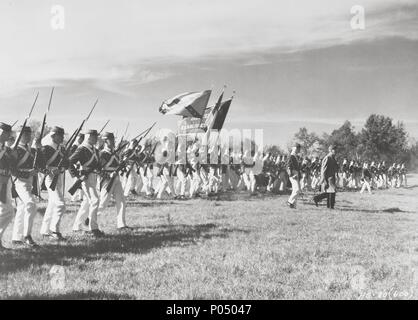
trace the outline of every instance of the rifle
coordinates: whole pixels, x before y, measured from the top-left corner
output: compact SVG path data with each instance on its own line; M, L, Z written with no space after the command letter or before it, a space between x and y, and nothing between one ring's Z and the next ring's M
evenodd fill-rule
M129 122L128 122L124 132L118 145L118 148L122 145L123 141L124 138L127 133L128 128L129 126Z
M151 152L145 157L144 161L147 160L148 156L152 156L153 155L155 151L157 146L158 146L158 141L157 141L154 146ZM148 166L147 166L144 171L144 176L147 176L147 172ZM130 172L128 172L127 175L128 178Z
M53 95L54 91L54 86L51 91L50 97L48 105L47 110L44 115L40 133L38 140L41 141L43 137L45 129L46 121L47 114L49 113L51 105ZM41 198L38 183L38 175L33 176L33 186L32 193L40 198ZM40 151L37 147L35 154L32 167L33 169L37 169L39 165L39 151Z
M55 175L54 173L50 186L50 188L53 192L56 188L56 184L57 185L60 172L60 171L63 167L65 162L70 155L70 152L71 148L75 141L78 135L81 131L85 123L87 122L96 106L98 102L98 98L94 104L92 108L87 116L82 122L80 126L76 129L70 138L67 142L65 146L65 154L61 159L57 166L58 170L58 171Z
M98 133L100 135L106 127L110 121L111 120L107 120L107 122L105 124Z
M36 104L39 94L39 92L37 92L37 94L33 103L31 107L30 111L28 115L25 119L20 132L19 131L19 136L18 136L12 149L12 153L16 151L24 132L27 122L31 116L34 108ZM12 188L11 193L12 191L12 197L16 199L18 196L18 194L15 187L15 181L17 180L17 176L14 180L12 178L11 180L12 184Z
M143 138L145 138L156 124L156 122L154 122L152 126L142 132L133 139L134 143L134 145L131 152L126 158L118 167L111 178L110 179L106 189L107 192L110 192L111 188L113 184L117 174L125 167L127 163L130 159L135 153L136 149ZM103 178L100 182L100 189L102 188L105 178ZM130 142L127 142L127 143L119 147L118 149L122 149L121 147L127 146L126 145ZM111 155L111 157L117 153L116 149ZM127 172L127 177L129 176L129 172L133 169L132 168ZM137 140L135 140L139 137L141 137Z

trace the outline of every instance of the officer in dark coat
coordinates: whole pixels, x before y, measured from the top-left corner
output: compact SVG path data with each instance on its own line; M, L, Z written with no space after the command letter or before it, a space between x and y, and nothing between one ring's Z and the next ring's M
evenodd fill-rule
M336 150L335 146L329 146L329 152L322 162L321 173L321 178L320 183L323 188L323 193L320 194L314 197L313 200L318 207L318 203L324 199L327 199L327 208L334 209L336 198L336 194L337 178L339 167L337 162L335 158Z

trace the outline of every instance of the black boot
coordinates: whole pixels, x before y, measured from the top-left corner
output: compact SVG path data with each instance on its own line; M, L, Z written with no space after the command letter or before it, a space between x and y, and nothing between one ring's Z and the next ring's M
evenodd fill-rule
M331 204L331 209L334 209L335 204L336 200L336 193L331 193L331 202L330 206Z

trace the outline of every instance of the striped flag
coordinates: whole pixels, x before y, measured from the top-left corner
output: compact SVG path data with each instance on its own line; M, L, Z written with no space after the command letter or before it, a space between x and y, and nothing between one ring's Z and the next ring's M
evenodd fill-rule
M207 90L202 92L191 92L185 93L178 95L171 99L164 101L159 109L162 114L176 115L180 115L184 117L199 118L203 116L209 100L212 90Z

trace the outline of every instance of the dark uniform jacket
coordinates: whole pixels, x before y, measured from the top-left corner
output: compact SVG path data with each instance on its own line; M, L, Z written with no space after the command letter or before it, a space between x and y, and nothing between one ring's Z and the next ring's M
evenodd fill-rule
M322 162L321 173L321 181L326 183L327 185L331 185L335 187L336 183L336 176L338 172L339 168L338 164L335 158L332 154L328 154L323 160Z
M11 174L15 169L16 164L16 160L13 156L12 154L12 150L8 147L6 146L2 146L4 147L0 147L0 176L7 178L6 183Z
M50 145L44 145L42 148L42 153L44 158L45 166L45 167L48 171L48 169L57 168L60 163L63 169L67 169L69 164L68 163L68 159L64 159L65 155L64 156L65 150L63 146L59 146L56 148Z
M42 151L40 148L38 151L36 165L34 162L37 150L33 148L31 148L27 145L19 145L16 149L17 152L16 167L14 174L17 178L28 179L30 176L29 171L35 167L42 170L44 167L44 161Z
M298 179L300 179L300 164L296 156L294 155L290 155L287 162L287 167L289 176L292 177L295 175L294 171L298 172L297 173Z
M95 147L85 144L81 144L76 150L70 157L69 162L69 171L72 177L80 177L89 173L93 172L97 172L100 170L99 155L98 151ZM77 163L81 164L80 170L77 169Z

